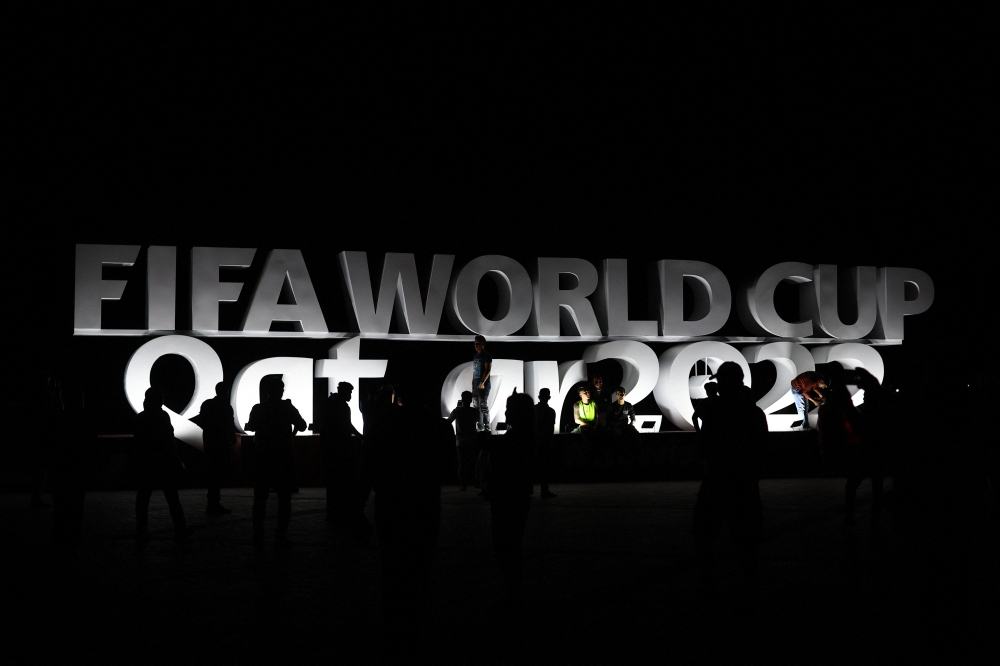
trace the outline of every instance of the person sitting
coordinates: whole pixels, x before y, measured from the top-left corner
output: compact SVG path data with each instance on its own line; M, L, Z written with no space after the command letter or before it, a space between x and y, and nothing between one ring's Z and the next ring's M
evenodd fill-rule
M582 385L578 390L580 400L575 403L573 409L574 417L577 427L571 432L574 434L595 435L598 427L598 415L597 404L591 398L591 394L589 389L586 385Z

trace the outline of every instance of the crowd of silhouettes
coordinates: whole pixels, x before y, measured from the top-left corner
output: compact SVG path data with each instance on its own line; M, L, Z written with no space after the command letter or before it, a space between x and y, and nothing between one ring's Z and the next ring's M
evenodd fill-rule
M548 388L540 389L537 402L517 389L507 398L502 423L493 435L488 406L492 360L477 337L473 384L447 418L441 418L435 399L421 383L376 383L360 403L363 433L353 426L350 402L356 387L342 381L326 399L313 430L319 433L327 521L350 532L363 545L377 535L381 570L381 602L385 627L402 647L417 640L440 526L443 471L457 459L460 491L475 486L490 505L490 526L499 580L508 599L519 599L523 583L523 541L536 479L543 498L555 498L549 487L554 461L556 415ZM998 445L981 418L966 417L971 400L996 386L996 377L985 372L965 386L943 375L930 375L907 397L882 384L867 371L828 363L823 370L800 374L791 384L803 429L809 429L809 403L817 404L818 442L828 474L844 476L844 528L857 524L857 491L865 478L871 478L871 530L879 535L884 506L891 506L893 528L907 537L920 537L938 500L951 524L964 525L992 487L993 504L989 519L997 527ZM767 419L755 402L739 364L726 362L710 378L704 399L694 400L693 419L705 468L693 513L693 535L705 593L715 594L716 544L724 524L740 556L744 598L753 601L757 584L758 548L764 530L759 484L766 455ZM65 389L47 376L41 378L31 401L32 419L49 424L31 450L32 506L43 509L42 484L49 483L53 501L52 543L58 552L71 555L79 545L87 480L100 466L95 421L86 411L82 390ZM277 492L276 547L287 548L293 489L297 486L293 438L308 427L294 404L284 398L281 376L268 376L261 383L261 402L252 408L244 429L255 434L242 453L253 484L253 547L263 547L266 504L271 491ZM148 541L148 511L151 494L163 491L178 540L190 534L178 494L186 475L160 388L146 390L142 410L136 415L131 460L136 482L135 533L140 545ZM573 432L598 445L609 444L636 460L638 448L635 411L622 387L606 392L600 375L578 387ZM234 454L235 425L225 383L192 420L203 428L207 514L224 515L220 493ZM892 493L882 492L888 468L895 469ZM364 513L374 492L374 528ZM865 391L857 407L851 391Z

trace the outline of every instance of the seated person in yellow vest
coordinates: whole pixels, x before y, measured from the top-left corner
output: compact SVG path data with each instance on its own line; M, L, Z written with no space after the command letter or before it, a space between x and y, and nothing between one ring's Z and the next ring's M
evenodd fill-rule
M574 404L574 418L579 427L573 430L573 434L588 434L596 432L598 425L598 413L596 401L591 400L591 394L589 389L586 385L582 385L579 389L580 400Z

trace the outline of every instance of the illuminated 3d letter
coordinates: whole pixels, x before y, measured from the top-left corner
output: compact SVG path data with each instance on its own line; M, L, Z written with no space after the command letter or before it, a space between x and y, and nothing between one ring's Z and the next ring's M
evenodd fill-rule
M250 266L256 251L251 248L229 248L195 247L191 249L191 328L196 331L219 331L219 302L237 302L243 286L243 283L220 282L219 267L246 268Z
M837 362L847 370L851 370L861 367L868 371L881 383L884 377L884 362L877 350L870 346L858 343L840 343L842 344L824 345L813 348L811 352L816 364ZM850 384L848 388L853 396L854 405L860 405L863 401L865 392Z
M656 321L629 320L628 311L627 261L623 259L605 259L602 263L602 268L597 292L594 300L600 322L607 336L627 336L654 337L658 334Z
M339 256L341 270L354 312L359 332L368 333L388 333L391 314L395 310L398 326L402 332L418 335L437 335L454 259L454 255L434 255L427 290L426 307L422 304L420 285L414 254L386 253L378 295L377 307L374 300L366 252L341 252Z
M125 371L124 384L126 396L130 405L137 413L143 410L144 393L150 388L150 372L154 364L162 355L175 354L184 357L191 365L194 372L195 386L192 398L180 414L164 407L174 429L175 437L199 449L203 446L202 429L189 420L200 412L201 405L205 400L215 397L215 385L223 380L224 376L221 360L210 346L197 338L175 335L169 335L156 338L142 345L130 358Z
M150 246L147 251L147 288L146 311L146 327L150 330L175 330L176 288L176 246Z
M665 416L676 426L684 430L694 430L692 417L694 409L691 399L691 391L689 377L691 369L698 361L706 360L713 374L723 362L732 361L741 366L744 372L744 384L749 387L751 383L749 365L741 353L731 346L720 342L704 341L672 346L659 356L659 378L653 391L656 403Z
M284 321L295 322L299 330L305 332L329 332L301 252L297 250L272 250L268 255L242 327L243 331L269 331L272 321ZM294 304L278 305L279 297L286 280L295 300Z
M812 321L808 319L797 322L788 322L781 318L775 310L774 299L775 290L782 281L787 280L801 284L813 281L813 269L811 265L799 262L784 262L766 269L747 289L738 303L738 310L742 323L753 333L764 335L768 334L781 337L807 337L813 334ZM805 289L800 292L800 302L804 300L807 305L799 309L806 314L814 309L808 303L808 299L814 298L811 290Z
M494 359L490 375L491 389L488 401L490 416L490 427L493 431L497 422L505 421L506 399L512 395L515 388L520 392L525 391L524 362L520 360ZM460 399L462 391L471 391L473 375L472 363L468 362L455 367L447 376L442 386L441 397L441 409L444 416L448 415Z
M561 430L562 407L566 397L572 389L580 383L587 380L586 363L582 360L559 363L552 361L541 361L525 362L524 369L525 391L536 401L539 391L543 388L548 388L551 395L550 406L556 411L556 419L553 432L557 433Z
M102 280L102 266L133 266L140 249L138 245L103 245L77 244L75 263L75 296L74 329L101 329L101 301L106 300L119 300L126 286L126 280Z
M338 343L331 347L328 353L329 358L315 361L315 377L328 379L328 392L335 391L337 382L346 381L354 386L351 399L348 404L351 409L352 424L361 432L364 422L359 406L360 378L381 378L385 376L388 360L384 359L360 360L360 337L355 337Z
M726 322L730 314L732 299L730 286L724 274L717 268L704 262L683 260L661 260L655 263L655 278L652 282L652 296L659 294L655 306L658 310L661 334L665 336L696 336L709 335L720 329ZM683 284L688 284L694 295L693 309L690 319L684 319Z
M231 402L238 432L243 432L253 406L261 402L260 387L261 380L268 375L282 375L284 390L282 399L289 399L307 424L313 423L313 359L297 357L272 357L250 363L240 371L234 381L231 396ZM313 431L307 430L295 434L304 436L311 435Z
M934 286L930 276L921 270L909 268L885 267L877 269L877 294L878 314L875 335L887 339L903 340L904 316L922 313L930 307L934 299ZM913 299L906 299L906 284L911 285L915 292Z
M598 274L596 268L587 260L571 258L539 258L533 281L534 295L532 316L528 323L527 332L532 335L559 337L561 324L564 332L573 335L602 336L592 304L587 298L598 286ZM576 285L568 289L560 289L560 275L568 275L575 278Z
M756 404L766 413L770 430L788 430L794 421L799 420L796 414L773 414L794 403L790 383L795 377L804 372L816 370L813 355L802 345L790 342L776 342L746 347L741 352L749 364L768 361L773 365L776 371L776 376L773 386Z
M589 364L608 359L615 359L623 369L622 387L626 390L630 402L635 405L651 393L657 382L660 370L658 359L650 347L640 342L627 340L619 340L590 346L585 349L582 359Z
M529 318L532 307L532 285L528 274L522 265L510 258L500 255L484 255L476 258L464 266L452 280L449 287L447 312L451 322L458 330L490 336L503 336L515 333L523 327ZM499 294L499 304L494 319L487 318L480 310L478 302L478 289L480 281L487 276L495 281Z
M865 337L875 325L877 313L876 298L876 271L874 267L863 266L852 268L853 272L849 297L854 298L857 306L857 318L854 324L844 324L839 317L838 300L837 265L822 264L814 267L813 276L814 299L803 299L803 305L814 310L808 313L822 330L832 337L843 339L856 339Z

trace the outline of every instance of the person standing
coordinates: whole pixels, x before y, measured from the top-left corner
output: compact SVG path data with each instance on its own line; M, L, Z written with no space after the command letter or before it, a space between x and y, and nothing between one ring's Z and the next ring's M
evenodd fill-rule
M232 448L235 443L234 412L232 407L226 397L226 387L222 381L215 386L216 396L202 403L196 422L203 428L204 456L206 468L207 506L206 513L212 515L224 515L232 512L221 505L221 485L231 463Z
M801 429L805 431L812 429L808 421L808 405L807 401L818 407L823 397L821 390L827 388L827 381L825 376L817 372L807 371L796 376L791 382L791 389L797 412L802 422Z
M327 397L320 434L322 464L326 489L326 520L332 522L346 522L349 518L354 501L358 494L361 434L352 424L349 402L352 396L354 388L349 382L338 382L336 393L332 393Z
M479 420L479 412L471 406L472 392L467 391L462 393L462 400L456 408L452 410L447 420L448 424L455 423L456 443L456 448L459 464L458 471L460 486L460 491L466 491L473 474L473 470L478 454L475 444L475 437Z
M474 345L476 352L473 359L473 381L472 392L476 399L479 412L479 420L477 426L477 431L485 431L490 430L490 422L488 401L491 386L490 379L493 357L485 351L486 341L485 337L481 335L476 335Z
M524 530L530 507L531 481L530 477L531 461L534 447L535 415L532 398L526 394L518 394L516 390L507 400L505 417L509 430L501 437L488 438L486 444L490 459L490 470L484 496L491 503L491 530L494 548L506 593L512 599L519 598L523 575L522 555Z
M276 547L290 546L287 535L291 511L291 495L295 480L294 460L292 446L295 433L306 430L307 425L290 400L282 400L284 385L280 378L270 377L262 387L263 401L252 408L245 430L255 433L255 454L253 520L255 549L263 546L263 526L268 496L273 485L278 497L278 505Z
M73 556L80 542L87 478L95 472L98 464L96 427L89 415L84 410L84 395L81 389L69 389L66 395L65 411L60 412L53 429L57 434L50 464L50 475L53 504L52 524L53 528L53 546L60 555Z
M174 431L168 415L163 409L163 395L159 388L152 387L146 390L142 411L137 415L134 438L135 453L137 460L136 529L137 540L141 543L147 541L148 509L152 491L157 488L162 489L174 524L175 536L180 539L188 534L184 513L179 500L178 491L184 475L184 468L177 451L173 435Z
M556 413L554 409L548 405L551 396L549 388L541 388L538 395L538 403L534 406L535 416L535 438L537 474L540 485L542 498L553 498L557 495L549 490L549 482L554 454L553 448Z
M718 380L718 396L703 401L698 409L700 421L699 450L705 461L704 479L699 489L694 509L693 523L697 554L703 584L708 591L714 587L714 545L723 523L727 523L732 541L739 548L742 562L745 590L752 596L756 587L757 547L762 530L763 516L759 485L767 427L766 415L755 404L749 389L743 385L743 371L737 363L724 362L712 378Z

